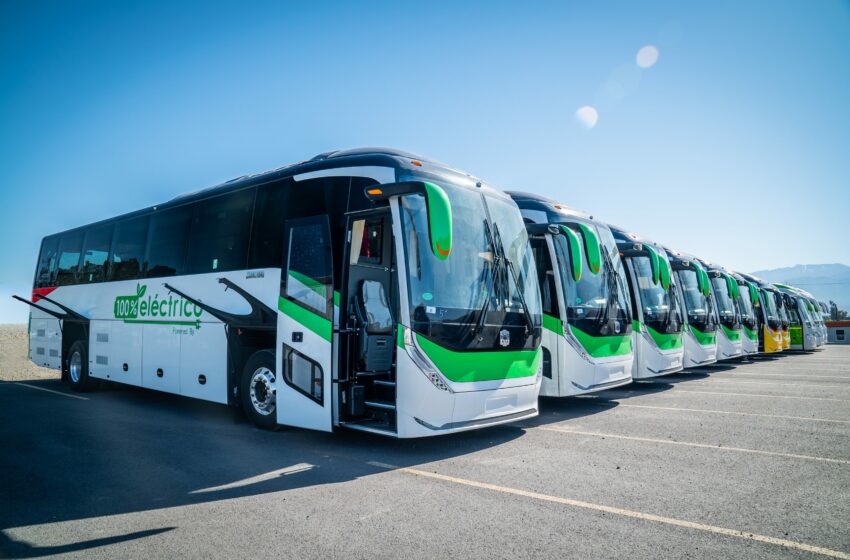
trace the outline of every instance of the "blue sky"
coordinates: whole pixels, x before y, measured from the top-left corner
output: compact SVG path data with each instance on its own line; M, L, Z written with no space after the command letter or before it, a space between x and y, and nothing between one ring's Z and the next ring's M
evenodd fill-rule
M744 271L804 263L850 262L845 242L850 214L850 63L850 3L824 0L816 2L617 3L388 2L215 3L0 3L0 323L26 321L26 309L8 294L29 292L41 236L145 206L236 176L302 160L329 149L370 145L399 147L460 167L501 187L544 193L677 248ZM645 45L657 46L660 54L654 67L638 68L635 56ZM590 130L576 119L575 111L586 104L598 109L598 123Z

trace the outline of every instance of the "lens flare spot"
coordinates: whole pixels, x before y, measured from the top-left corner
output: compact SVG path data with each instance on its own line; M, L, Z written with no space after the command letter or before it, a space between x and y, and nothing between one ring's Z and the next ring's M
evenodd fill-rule
M593 107L588 105L580 108L575 112L575 117L581 125L588 129L591 129L595 127L598 121L598 111Z
M646 45L639 50L636 56L637 65L642 68L649 68L655 65L659 56L659 52L658 48L652 45Z

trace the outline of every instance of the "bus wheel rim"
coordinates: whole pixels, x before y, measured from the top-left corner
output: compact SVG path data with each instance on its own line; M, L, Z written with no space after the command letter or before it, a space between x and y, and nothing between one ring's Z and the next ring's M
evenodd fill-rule
M80 381L82 372L82 360L81 356L79 352L74 352L71 357L69 363L69 372L72 382L77 383Z
M249 393L254 410L259 414L263 416L271 415L275 411L276 399L276 393L274 385L275 377L273 372L265 367L260 367L253 372L251 379Z

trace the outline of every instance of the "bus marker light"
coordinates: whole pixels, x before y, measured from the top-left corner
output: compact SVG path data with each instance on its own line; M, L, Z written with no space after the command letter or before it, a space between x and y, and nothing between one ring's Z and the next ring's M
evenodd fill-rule
M371 189L367 190L367 193L371 195L379 195L383 194L383 191L381 189L375 188L373 189Z

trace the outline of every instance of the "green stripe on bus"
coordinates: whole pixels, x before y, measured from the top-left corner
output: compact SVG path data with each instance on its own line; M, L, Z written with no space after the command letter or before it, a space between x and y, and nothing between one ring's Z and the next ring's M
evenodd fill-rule
M741 332L740 330L730 329L725 326L721 325L727 337L731 341L738 341L740 338Z
M597 336L593 336L571 325L570 330L580 343L591 356L596 358L617 356L632 353L631 335Z
M542 326L546 329L558 335L564 335L564 331L563 324L561 320L551 315L543 314L542 319Z
M681 332L668 334L659 332L647 325L647 330L660 350L669 350L679 348L683 346L682 334Z
M716 331L708 332L703 332L696 328L691 325L690 331L694 336L699 344L705 346L710 346L716 344Z
M321 316L317 313L307 309L286 298L279 297L279 307L280 311L322 338L330 342L332 339L332 324L330 320Z
M542 354L541 350L456 352L443 347L418 334L417 341L420 347L444 376L454 382L476 382L528 377L536 375Z
M753 330L750 329L745 326L743 326L743 330L745 334L749 339L753 341L757 341L758 339L758 335L757 331Z

